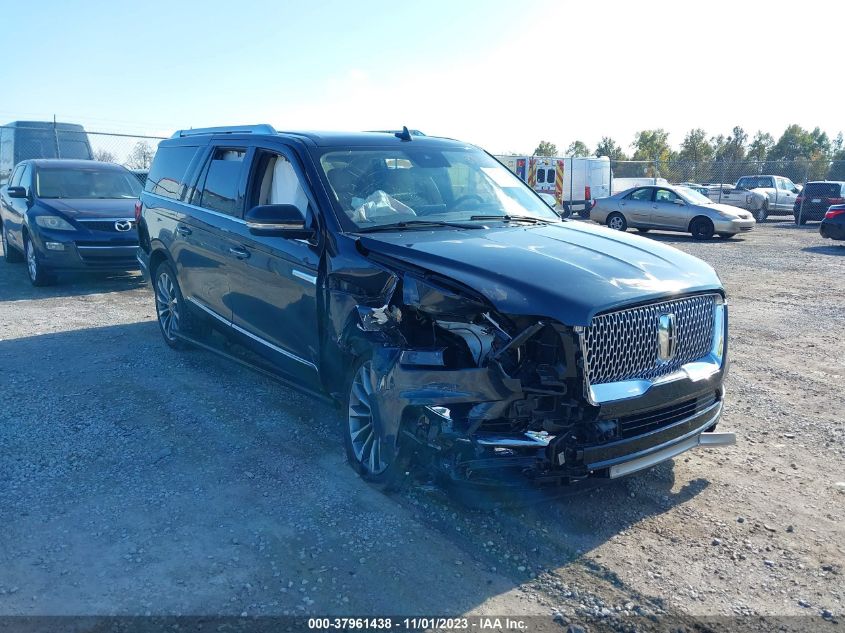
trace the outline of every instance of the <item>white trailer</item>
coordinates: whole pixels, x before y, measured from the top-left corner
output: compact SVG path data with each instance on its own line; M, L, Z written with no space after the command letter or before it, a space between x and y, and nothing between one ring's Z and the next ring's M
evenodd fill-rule
M557 207L564 210L567 215L573 211L586 216L593 205L595 199L609 196L612 177L609 157L550 157L507 155L495 157L537 192L554 196Z

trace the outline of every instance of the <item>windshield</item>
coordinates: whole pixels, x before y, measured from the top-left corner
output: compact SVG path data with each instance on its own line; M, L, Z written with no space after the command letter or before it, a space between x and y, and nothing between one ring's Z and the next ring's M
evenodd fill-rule
M141 186L137 178L130 172L117 169L108 169L102 170L92 169L52 168L42 169L37 170L36 183L36 195L41 198L107 199L117 199L136 198L140 196Z
M712 201L708 197L697 191L689 187L677 187L676 189L677 193L683 197L687 202L699 205L708 204L712 204Z
M559 216L516 176L485 153L472 148L443 150L407 147L400 150L372 149L330 151L322 156L320 162L340 206L354 230L412 221L443 222L480 222L482 217L486 220L526 217L544 221L559 221Z

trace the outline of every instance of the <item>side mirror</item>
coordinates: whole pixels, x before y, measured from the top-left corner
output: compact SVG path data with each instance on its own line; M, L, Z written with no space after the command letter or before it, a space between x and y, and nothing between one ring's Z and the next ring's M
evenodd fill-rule
M7 188L7 193L10 198L27 198L28 196L27 192L25 187L17 186L11 186Z
M244 219L250 232L255 235L282 237L290 239L309 239L315 234L311 228L306 227L306 223L301 211L295 205L283 204L257 206L251 209L245 214Z
M796 194L800 193L800 190L796 187L795 186L792 190L792 193Z
M679 198L675 198L674 200L674 204L681 206L685 206L685 201Z

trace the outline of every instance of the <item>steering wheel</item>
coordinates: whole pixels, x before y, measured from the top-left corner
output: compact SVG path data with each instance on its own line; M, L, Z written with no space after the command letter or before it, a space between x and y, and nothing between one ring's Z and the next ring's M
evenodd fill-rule
M460 196L453 201L453 209L457 208L466 202L473 200L477 202L477 204L483 204L484 200L478 195L474 194L466 194L461 196Z

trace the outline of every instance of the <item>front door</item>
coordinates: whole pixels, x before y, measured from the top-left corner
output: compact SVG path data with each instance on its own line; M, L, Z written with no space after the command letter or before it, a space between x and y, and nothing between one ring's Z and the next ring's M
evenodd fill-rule
M317 305L317 289L319 257L318 244L304 240L252 235L245 223L238 226L237 245L245 254L234 265L231 294L234 326L254 342L254 348L300 382L317 386L319 379L317 371L319 356ZM300 166L291 150L282 146L275 148L257 148L251 169L247 197L247 208L264 204L293 204L315 222L316 204L309 191Z
M689 223L689 206L682 198L672 191L668 189L660 188L655 191L654 200L652 207L651 223L657 228L663 228L673 230L686 230Z

